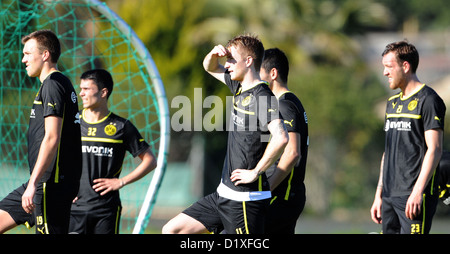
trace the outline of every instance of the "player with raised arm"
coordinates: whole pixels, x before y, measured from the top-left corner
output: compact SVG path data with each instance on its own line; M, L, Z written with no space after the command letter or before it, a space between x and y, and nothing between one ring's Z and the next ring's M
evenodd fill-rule
M264 233L264 224L267 208L271 195L265 171L279 158L289 139L285 126L279 115L277 101L267 84L260 79L259 72L264 54L264 47L260 40L253 36L243 35L231 39L226 46L218 45L205 57L203 65L206 71L229 87L233 95L233 101L228 138L227 152L223 167L221 181L217 191L201 199L168 222L163 228L163 233L193 233L220 232L223 228L227 234L259 234ZM219 60L226 57L227 61L224 66L219 64ZM272 137L268 144L269 133Z
M83 73L81 77L80 92L84 108L81 115L81 134L83 162L79 193L73 203L70 224L70 232L82 234L118 234L122 207L119 195L119 189L140 179L153 170L156 166L156 159L151 151L149 146L131 122L115 114L108 109L108 99L113 90L113 79L108 71L101 69L95 69ZM122 165L127 150L135 157L140 156L141 162L136 168L126 176L120 178Z
M68 78L57 69L57 64L61 51L59 40L55 34L49 30L40 30L23 37L22 41L24 45L22 62L26 65L27 76L39 78L42 83L31 108L28 134L28 158L31 174L29 180L5 197L0 203L0 232L2 233L18 225L23 224L30 226L36 225L36 233L47 234L64 234L68 233L71 203L78 190L81 171L81 140L77 97L72 84Z

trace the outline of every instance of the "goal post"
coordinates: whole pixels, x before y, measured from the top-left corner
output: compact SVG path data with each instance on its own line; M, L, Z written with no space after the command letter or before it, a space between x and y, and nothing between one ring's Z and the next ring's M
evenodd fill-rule
M161 114L160 125L162 130L161 135L166 136L161 138L160 143L160 147L163 148L163 152L159 152L157 160L158 165L155 171L136 222L133 231L134 234L144 233L147 224L150 217L165 170L166 166L166 159L168 151L170 136L170 120L166 96L164 86L162 82L157 68L150 54L145 46L128 24L124 21L115 13L106 6L106 4L96 0L84 0L94 4L97 10L107 18L113 21L120 30L125 33L128 33L129 39L135 47L140 57L144 59L144 63L148 72L153 74L155 85L154 87L160 109L160 116Z

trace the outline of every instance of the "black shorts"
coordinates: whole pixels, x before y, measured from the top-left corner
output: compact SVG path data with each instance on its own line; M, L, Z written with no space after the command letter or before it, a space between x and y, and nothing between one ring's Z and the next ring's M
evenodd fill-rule
M405 214L406 204L409 196L391 197L383 197L382 202L382 229L384 234L428 234L430 231L433 217L436 211L438 200L438 195L426 195L423 199L421 210L420 214L413 220L408 219Z
M274 196L270 203L266 220L265 230L267 234L294 234L297 221L305 206L306 198L304 194L303 195L291 196L289 200L285 200L283 196Z
M203 224L209 232L220 233L223 229L225 234L264 234L264 223L268 205L271 199L267 199L255 201L236 201L225 198L219 196L217 192L216 192L204 197L183 211L183 213L195 219Z
M81 210L72 210L71 213L70 220L69 233L88 234L118 234L119 232L122 207L119 206L115 208L103 208L92 210L87 211Z
M22 206L22 196L26 189L28 183L24 183L24 184L20 186L7 195L4 199L0 201L0 209L6 212L10 215L17 225L26 225L29 229L35 225L35 215L26 213Z
M47 183L40 183L37 187L33 201L36 206L32 214L27 214L22 207L22 196L26 189L29 182L27 182L13 191L0 201L0 209L9 213L17 225L25 224L28 227L36 226L36 234L67 234L69 224L71 204L78 190L77 184Z

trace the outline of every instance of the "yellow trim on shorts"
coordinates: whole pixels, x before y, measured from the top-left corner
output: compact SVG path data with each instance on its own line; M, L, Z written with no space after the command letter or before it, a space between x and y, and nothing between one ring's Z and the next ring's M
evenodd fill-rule
M120 220L121 208L122 207L118 206L117 211L116 217L115 230L115 234L119 234L119 224Z

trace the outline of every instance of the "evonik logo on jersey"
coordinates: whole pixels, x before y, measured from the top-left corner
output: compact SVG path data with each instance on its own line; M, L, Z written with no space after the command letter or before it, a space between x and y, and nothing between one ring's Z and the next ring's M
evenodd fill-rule
M408 121L392 121L388 120L386 121L385 130L386 132L390 130L391 129L395 129L399 131L411 131L411 125L412 123Z
M82 152L85 153L91 153L97 156L103 156L112 157L113 155L113 148L106 147L100 146L89 146L83 145L82 148Z

